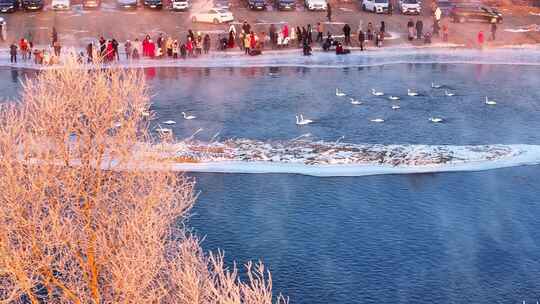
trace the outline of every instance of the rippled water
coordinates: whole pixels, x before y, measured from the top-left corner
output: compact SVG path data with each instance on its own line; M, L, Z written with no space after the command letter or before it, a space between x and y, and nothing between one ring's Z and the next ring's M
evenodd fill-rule
M209 250L224 249L229 260L235 259L241 262L261 258L273 272L275 289L289 296L292 303L518 303L539 300L540 244L536 237L540 230L539 210L540 174L537 165L482 172L396 175L347 178L323 178L295 175L196 174L200 196L189 224L201 235L205 235L204 247ZM344 135L344 141L356 143L443 144L540 144L540 113L539 66L447 63L404 63L367 67L363 61L357 67L280 67L150 68L144 69L154 93L153 108L158 114L157 123L171 119L178 122L172 127L179 138L191 135L199 129L204 129L197 135L200 139L240 137L264 140L293 138L309 132L315 139L336 140ZM33 73L20 70L0 69L0 88L4 97L16 96L20 76ZM402 98L398 103L370 95L371 87ZM302 113L317 123L300 128L295 125L294 113ZM336 87L366 104L358 106L351 105L348 99L335 96ZM457 96L444 98L444 90L431 89L431 81L448 86ZM424 95L416 98L406 95L407 88L414 88ZM427 121L430 116L444 117L445 123L434 124ZM499 102L494 108L484 104L485 95ZM182 110L198 117L186 122L181 117ZM370 119L380 117L386 120L383 124L371 123ZM391 110L391 104L400 103L401 110Z

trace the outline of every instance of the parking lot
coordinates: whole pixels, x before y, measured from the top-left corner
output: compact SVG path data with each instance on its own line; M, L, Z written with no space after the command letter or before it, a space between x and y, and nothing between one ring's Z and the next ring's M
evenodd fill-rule
M80 46L84 45L100 36L113 37L121 41L128 39L140 38L147 34L154 36L161 32L183 38L188 29L214 34L223 33L228 29L228 24L212 24L192 23L191 18L193 13L207 10L214 5L211 0L195 0L190 10L183 12L175 12L170 10L167 2L162 10L153 10L140 7L136 10L127 11L118 9L114 1L107 0L96 10L84 10L81 3L72 2L71 10L65 11L53 11L50 7L50 3L46 3L43 11L33 12L18 11L11 14L1 14L8 24L8 38L4 45L21 37L30 31L36 44L45 44L49 42L53 25L58 31L61 43L65 45ZM426 0L422 3L423 11L421 16L404 16L396 12L392 16L361 11L359 3L355 1L331 1L333 20L324 24L326 30L335 34L340 33L344 23L350 24L354 33L361 22L365 26L371 21L377 29L381 21L385 21L387 31L393 36L384 44L389 45L406 42L406 24L409 19L423 18L425 26L432 24L431 9L432 2ZM326 20L326 11L307 11L302 0L296 0L296 8L291 11L277 11L269 1L265 11L250 11L243 0L232 0L230 8L234 15L235 23L240 23L246 19L258 31L266 31L271 23L278 24L287 23L291 26L315 24ZM503 32L503 28L511 28L528 24L540 23L540 15L533 15L540 10L526 7L500 9L505 16L504 24L500 25L500 43L540 43L540 36L538 32L518 33ZM476 34L479 30L489 31L489 24L455 24L446 19L442 20L449 24L451 42L468 45L473 42Z

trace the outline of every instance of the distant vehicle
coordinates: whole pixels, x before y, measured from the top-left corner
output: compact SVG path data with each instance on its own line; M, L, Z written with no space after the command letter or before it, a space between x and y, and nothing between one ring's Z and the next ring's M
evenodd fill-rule
M231 4L229 0L214 0L213 2L213 6L216 8L222 8L229 9L231 8Z
M121 9L137 9L138 4L137 1L138 0L116 0L117 7Z
M439 7L443 16L450 16L451 14L452 9L455 7L455 3L450 1L437 1L437 7Z
M249 9L254 10L265 10L266 8L266 4L265 0L247 0L247 5Z
M323 10L323 11L327 9L327 1L325 0L305 0L304 3L306 8L311 11L319 10Z
M55 10L69 10L70 8L70 0L52 0L51 5L52 9Z
M455 6L452 10L450 15L453 21L461 23L473 21L482 22L486 22L490 23L494 22L498 23L502 23L503 19L502 14L496 10L492 8L481 6L473 5L475 6L461 4Z
M42 10L44 6L44 4L43 0L23 0L22 3L22 8L26 11L33 11Z
M204 22L218 24L233 21L234 19L232 12L224 8L212 8L210 10L195 14L192 17L192 23L200 22Z
M389 0L363 0L362 5L362 9L365 11L370 11L376 13L389 13Z
M191 6L190 1L188 0L172 0L172 10L177 11L184 11L188 10Z
M101 0L84 0L82 1L83 9L92 9L97 8L101 6Z
M399 3L399 9L402 14L415 14L419 15L421 12L421 3L417 0L400 0Z
M16 0L0 0L0 12L3 13L10 13L14 12L18 9L19 5L18 1Z
M275 0L275 5L278 10L294 10L296 4L294 0Z
M143 5L144 3L144 7L154 9L162 9L163 5L163 4L162 0L144 0Z

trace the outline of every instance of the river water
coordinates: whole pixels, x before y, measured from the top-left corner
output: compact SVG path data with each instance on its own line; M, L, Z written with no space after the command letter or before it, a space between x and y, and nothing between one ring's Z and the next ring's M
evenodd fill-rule
M281 174L194 174L200 195L189 223L197 234L205 237L203 247L208 250L224 249L228 263L262 259L273 272L274 289L290 297L291 303L505 303L537 302L540 288L540 242L536 237L540 231L539 171L537 165L478 172L394 175L340 178L326 178ZM180 139L196 133L201 140L236 138L267 140L285 140L308 134L315 140L341 140L354 143L470 145L475 144L540 144L540 66L533 64L514 65L478 63L482 57L466 62L438 63L416 61L387 64L329 64L258 67L178 67L148 68L144 70L154 95L152 108L158 117L153 126L175 119L174 132ZM4 98L16 97L22 78L33 74L26 70L3 68L0 72L0 87ZM296 127L295 113L316 121L308 126ZM372 96L371 88L387 93L384 97ZM429 122L429 117L441 117L445 122L437 124ZM407 88L420 92L420 97L407 96ZM363 101L364 105L351 105L349 97ZM183 121L181 111L198 118ZM485 96L498 103L494 106L485 105ZM335 96L336 87L346 93L346 97ZM400 101L389 101L388 95L400 96ZM371 123L373 118L384 118L384 123ZM432 83L443 85L442 89L431 88ZM445 96L445 90L457 94L452 97ZM392 110L391 105L400 105L400 110Z

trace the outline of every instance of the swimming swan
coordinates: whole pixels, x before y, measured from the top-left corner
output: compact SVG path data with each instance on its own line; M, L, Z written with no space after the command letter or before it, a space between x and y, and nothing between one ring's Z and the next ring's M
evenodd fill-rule
M377 96L383 96L384 94L384 92L380 92L375 90L375 89L370 90L372 91L372 95Z
M416 92L411 90L411 89L406 90L408 91L408 96L417 96L420 94Z
M191 120L196 118L196 116L190 115L187 116L185 112L182 112L183 118L187 120Z
M497 102L493 100L489 100L487 96L485 98L485 104L488 105L496 105L497 103Z
M304 118L302 114L300 114L300 120L298 115L296 115L296 124L299 125L307 125L314 122L313 121L313 120L308 119L304 119Z
M390 107L394 110L400 109L400 106L398 105L392 105L392 107Z
M353 105L360 105L364 103L360 101L353 98L350 98L350 103Z
M176 124L176 122L172 120L168 120L164 122L163 123L167 125L171 125Z
M384 121L384 119L378 118L374 119L369 120L372 122L379 123L385 122Z
M342 92L337 88L336 89L336 96L341 97L346 96L346 94Z
M430 121L434 123L439 123L443 121L443 119L438 117L430 117L429 120Z
M389 99L392 100L400 100L400 97L396 96L389 96Z
M431 84L431 86L432 88L437 89L441 88L442 86L443 85L437 84L436 85L433 81Z
M446 89L445 92L445 96L450 97L454 96L455 94L456 93L450 92L449 93Z

